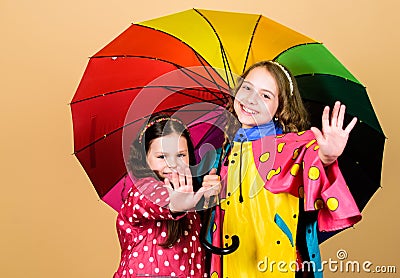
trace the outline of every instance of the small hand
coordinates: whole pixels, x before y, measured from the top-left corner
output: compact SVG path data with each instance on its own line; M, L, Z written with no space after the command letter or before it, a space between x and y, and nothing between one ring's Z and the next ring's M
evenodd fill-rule
M168 178L164 178L164 184L168 191L170 201L169 205L169 209L174 212L183 211L188 211L193 209L202 197L203 193L199 191L197 192L193 192L192 177L190 170L187 166L182 172L179 168L177 172L172 172L172 185Z
M217 198L221 187L220 176L216 174L217 170L218 169L212 168L209 173L209 174L205 176L203 180L202 187L199 191L204 191L204 196L205 200L204 203L203 208L207 209L209 207L210 197L215 195Z
M350 123L343 130L343 124L346 106L337 101L334 106L332 113L330 122L329 120L329 106L325 106L322 116L322 133L317 127L312 127L311 130L314 134L317 140L318 144L320 148L318 153L321 160L325 166L329 165L335 161L343 152L348 140L349 134L354 127L357 122L357 118L355 116Z

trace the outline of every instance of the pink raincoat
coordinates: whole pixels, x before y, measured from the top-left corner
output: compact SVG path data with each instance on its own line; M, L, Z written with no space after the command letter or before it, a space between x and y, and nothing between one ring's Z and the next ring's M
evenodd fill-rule
M121 247L121 260L118 269L114 275L114 278L130 277L207 277L204 269L205 257L204 252L199 241L199 233L201 226L199 214L190 211L175 218L171 213L169 209L165 207L169 204L168 191L163 187L163 183L152 178L145 178L137 181L128 193L128 196L119 213L117 219L117 229ZM166 220L177 220L184 216L188 222L188 228L183 235L172 247L164 248L157 244L165 242L167 230Z

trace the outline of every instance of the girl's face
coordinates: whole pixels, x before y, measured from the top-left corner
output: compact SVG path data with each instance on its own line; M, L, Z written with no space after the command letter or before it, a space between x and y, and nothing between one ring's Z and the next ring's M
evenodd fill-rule
M173 171L177 171L178 167L182 169L189 166L189 156L187 142L186 138L175 133L154 139L151 143L148 151L146 156L149 167L157 174L160 179L164 179L167 178L171 180Z
M247 76L244 80L235 97L234 104L234 109L243 128L250 128L259 125L268 123L274 116L278 107L278 87L276 81L268 70L262 67L257 67L249 72Z

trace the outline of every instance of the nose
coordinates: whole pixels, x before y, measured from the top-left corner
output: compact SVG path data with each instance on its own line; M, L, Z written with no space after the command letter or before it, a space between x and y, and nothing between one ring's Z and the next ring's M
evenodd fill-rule
M178 161L177 163L176 158L170 158L165 162L167 162L167 166L172 169L176 169L178 165Z
M247 97L243 100L249 104L256 104L257 102L257 92L253 90L246 96Z

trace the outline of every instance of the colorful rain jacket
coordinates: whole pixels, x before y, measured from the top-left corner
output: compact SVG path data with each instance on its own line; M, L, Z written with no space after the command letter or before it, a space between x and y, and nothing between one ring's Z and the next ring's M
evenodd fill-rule
M298 133L291 133L275 136L266 136L254 141L246 142L234 142L229 154L221 169L221 179L224 183L220 206L216 208L212 233L213 245L223 247L231 244L232 235L238 235L240 240L239 248L233 253L224 256L212 255L211 277L215 278L230 277L295 277L295 271L301 267L296 254L300 211L304 209L304 215L316 210L319 231L336 231L353 225L362 218L336 162L324 169L318 155L318 147L312 131ZM314 242L318 246L308 246L310 260L318 261L319 257L318 241L316 235L316 225L312 225L303 232L309 233L307 241ZM316 272L315 277L321 277L321 273Z

